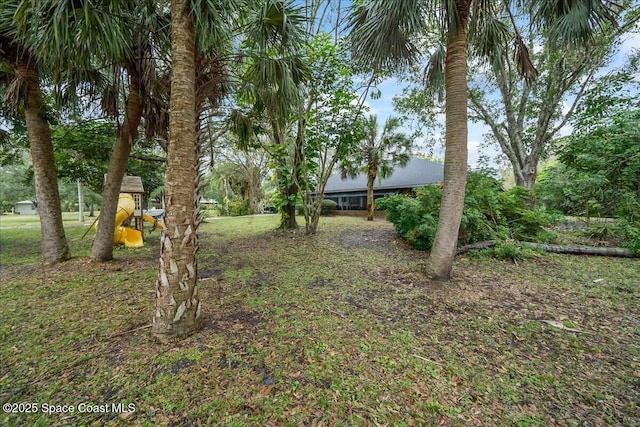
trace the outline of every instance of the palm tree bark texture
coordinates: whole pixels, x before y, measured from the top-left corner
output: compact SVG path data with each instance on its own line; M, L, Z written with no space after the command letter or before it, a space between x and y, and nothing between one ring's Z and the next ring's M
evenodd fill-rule
M34 172L36 195L41 226L42 252L44 262L49 263L61 262L70 258L70 252L63 225L53 148L51 141L51 131L45 115L45 111L38 73L32 60L23 56L19 56L13 69L24 79L26 86L26 92L24 100L24 111L32 161Z
M467 32L470 4L470 0L457 0L456 4L457 14L457 22L450 22L447 38L447 50L445 70L446 110L446 140L444 170L444 187L437 231L428 261L428 270L435 280L446 280L450 278L456 252L459 229L464 205L464 195L466 183L467 157L468 153L467 144Z
M201 313L201 304L198 297L197 280L197 212L195 208L196 175L196 111L195 88L195 43L193 17L190 13L188 3L178 0L171 0L172 41L172 66L169 137L165 191L165 226L161 238L161 250L158 277L156 281L156 309L153 319L152 333L158 340L163 341L182 338L196 331Z
M375 206L373 189L377 175L377 167L373 167L370 165L368 170L367 177L367 221L374 221Z

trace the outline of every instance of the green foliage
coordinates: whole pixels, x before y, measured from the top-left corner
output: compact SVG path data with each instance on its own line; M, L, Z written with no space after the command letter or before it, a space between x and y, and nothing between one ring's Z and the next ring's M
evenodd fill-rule
M621 235L622 239L620 246L629 249L635 253L635 254L640 255L640 222L632 222L628 220L624 220L619 227L620 237Z
M578 128L559 150L559 160L563 163L549 165L541 174L537 191L541 201L550 208L557 209L567 214L590 217L614 217L619 220L617 224L606 229L607 237L615 235L621 238L621 246L637 251L640 247L640 238L637 231L640 226L640 138L640 131L637 124L640 119L640 109L631 107L629 102L615 101L603 101L598 104L598 109L587 109L578 122Z
M281 212L285 206L292 205L296 205L301 202L301 198L299 194L292 194L284 196L280 190L271 196L271 201L276 208ZM284 187L279 187L281 190Z
M620 246L625 247L640 255L640 198L634 197L633 194L627 193L625 199L619 206L618 213L621 219L617 231L622 240Z
M333 201L334 200L323 199L322 203L321 212L322 215L329 215L336 211L337 209L337 202Z
M230 216L241 216L249 214L249 207L247 202L240 199L236 199L229 202L229 210Z
M95 121L74 122L68 125L55 127L52 133L58 177L64 181L74 182L80 180L96 193L102 193L104 175L107 171L113 144L115 140L115 125L112 121L97 120ZM149 199L153 191L164 184L164 175L165 165L161 158L154 153L158 150L156 142L144 141L138 141L131 156L128 160L126 174L141 177L145 191L145 199ZM156 159L156 161L141 160L138 158Z
M527 190L518 186L504 192L498 181L486 172L470 172L465 197L465 206L460 228L458 243L462 245L487 240L504 240L509 239L550 242L555 237L544 228L551 225L557 218L539 207L531 206L531 193ZM392 222L401 236L419 249L428 249L432 246L437 226L442 190L435 186L416 188L416 198L397 195L378 199L376 203L379 208L386 210L387 219Z
M512 241L503 241L498 243L491 249L490 253L492 257L502 259L510 259L508 260L518 261L534 257L538 255L535 250Z
M383 178L390 176L395 166L405 166L410 159L410 153L413 146L413 140L401 130L402 122L398 117L389 117L384 124L382 132L378 129L377 116L369 116L362 124L364 133L357 143L351 156L343 158L340 167L343 177L349 176L354 177L361 173L369 173L374 170L376 176Z

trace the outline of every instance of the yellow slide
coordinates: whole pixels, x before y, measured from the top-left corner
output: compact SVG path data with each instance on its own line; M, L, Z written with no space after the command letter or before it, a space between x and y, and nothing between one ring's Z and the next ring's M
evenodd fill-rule
M147 214L143 214L143 219L148 222L152 224L153 224L154 227L158 227L161 229L165 228L162 220L159 220Z
M133 215L135 208L135 203L133 197L127 193L120 193L117 207L117 211L115 219L115 223L114 236L113 240L114 244L123 244L127 247L132 248L138 248L143 246L142 232L131 228L121 226L121 223ZM97 221L95 225L96 231L98 226Z
M121 226L121 223L133 215L135 208L135 203L133 197L127 193L120 193L118 204L118 208L115 219L114 240L114 244L123 244L127 247L132 248L138 248L143 246L143 242L142 233L138 230Z

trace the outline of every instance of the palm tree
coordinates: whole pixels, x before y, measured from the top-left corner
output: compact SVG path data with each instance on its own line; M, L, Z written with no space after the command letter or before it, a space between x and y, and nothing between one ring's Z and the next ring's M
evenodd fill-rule
M154 94L154 90L162 92L162 83L158 83L154 52L167 41L165 33L162 29L165 21L155 1L127 3L131 7L123 12L124 19L119 24L136 30L124 41L125 45L116 47L116 51L122 50L121 54L114 52L105 52L108 56L112 56L110 82L101 95L103 105L108 114L118 118L120 114L118 98L124 98L124 110L121 122L117 121L116 136L103 188L100 220L92 247L91 258L99 263L113 259L113 237L118 200L123 177L127 168L128 160L139 133L141 123L144 117L145 137L150 140L158 134L162 134L167 123L164 101ZM104 40L99 49L110 49L109 40Z
M165 190L166 209L164 218L165 224L161 239L161 252L158 278L156 282L157 299L152 332L155 337L161 340L184 337L194 332L197 328L197 322L201 313L201 306L197 291L197 270L196 257L197 243L195 202L196 158L197 143L196 132L195 60L196 54L194 24L189 4L179 0L171 0L171 29L172 63L169 136Z
M241 138L250 134L255 137L252 122L259 122L263 132L269 136L270 143L262 146L272 157L276 166L276 175L280 199L281 229L297 229L295 206L300 189L296 177L300 172L303 158L302 147L303 133L299 132L295 136L291 126L297 123L302 100L302 85L308 77L308 68L299 53L302 49L305 33L303 27L304 15L301 8L291 0L265 0L256 3L247 19L247 31L242 53L246 64L245 74L241 77L244 87L240 95L251 110L243 119L238 111L235 118L235 125Z
M162 233L158 277L156 281L156 310L153 317L152 333L160 341L183 338L197 330L202 311L197 286L197 262L198 240L197 230L202 218L199 206L201 167L198 127L203 123L202 116L206 107L216 109L224 92L223 85L226 75L226 55L232 48L232 25L241 9L239 2L231 0L222 0L203 2L197 1L171 0L171 87L169 133L166 164L167 168L164 190L165 208L165 226Z
M438 227L429 260L429 272L437 279L448 279L451 273L464 202L464 192L466 184L467 156L467 94L466 87L467 58L466 53L468 24L472 0L437 2L412 0L408 1L374 1L355 9L351 17L354 53L357 58L369 57L376 68L410 64L420 51L410 38L423 32L429 23L422 20L423 7L429 8L432 16L440 16L446 29L446 60L445 71L446 111L446 139L444 169L444 186Z
M417 40L432 40L426 35L430 29L441 28L446 35L444 62L441 66L444 70L446 133L444 172L444 187L437 231L428 262L428 271L435 280L448 280L451 276L464 200L467 164L467 48L470 22L474 23L473 28L483 29L492 15L486 11L493 9L499 2L488 0L373 0L369 2L355 4L350 17L351 36L354 58L360 61L360 69L373 68L375 72L394 69L415 63L422 50L417 44ZM532 14L540 26L550 31L555 37L568 43L583 43L603 21L611 22L615 16L611 9L615 6L614 2L587 0L568 2L557 0L535 0L531 2L515 2L517 6ZM519 70L527 78L536 78L526 49L520 49L517 55ZM480 41L486 43L480 50L482 54L492 54L491 46L501 41L500 36L482 37ZM511 7L511 2L501 2L505 8ZM516 37L516 43L524 44Z
M389 117L385 123L382 133L379 133L377 116L370 116L365 122L365 138L357 148L353 158L345 161L341 165L341 171L343 179L349 176L354 177L359 173L364 171L367 175L367 219L371 222L374 218L375 205L373 195L373 187L377 177L384 179L392 174L394 166L405 166L409 160L412 140L399 130L401 125L400 120L394 117Z
M41 226L41 247L43 259L46 263L54 263L64 261L70 258L70 252L63 225L53 149L51 141L51 131L47 117L48 113L40 86L40 68L43 64L27 45L20 41L12 24L14 9L3 3L0 15L0 62L9 65L10 73L0 72L0 84L6 87L6 101L16 115L20 109L25 118L30 151L34 173L36 196Z
M143 101L150 90L149 80L154 78L153 59L154 48L150 42L162 35L162 23L158 24L158 4L152 1L134 2L117 1L109 2L92 2L84 0L65 2L50 0L35 2L25 0L18 2L6 2L13 5L2 10L13 10L16 33L49 68L53 83L67 89L65 96L76 99L80 89L94 98L100 90L101 103L106 114L115 118L117 124L116 137L104 187L100 222L92 250L92 258L98 261L112 260L114 222L121 182L133 144L138 135L138 130L145 108ZM120 98L124 98L124 116L120 118ZM154 119L148 122L156 125L161 114L154 114ZM96 70L112 70L111 75ZM152 132L147 132L146 137L153 137Z

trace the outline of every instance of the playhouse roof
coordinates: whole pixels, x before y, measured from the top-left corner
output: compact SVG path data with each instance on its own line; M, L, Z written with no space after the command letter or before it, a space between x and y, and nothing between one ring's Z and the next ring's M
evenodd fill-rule
M127 193L144 193L144 190L141 177L135 176L124 176L122 182L120 192Z

